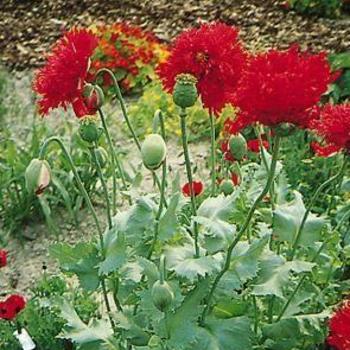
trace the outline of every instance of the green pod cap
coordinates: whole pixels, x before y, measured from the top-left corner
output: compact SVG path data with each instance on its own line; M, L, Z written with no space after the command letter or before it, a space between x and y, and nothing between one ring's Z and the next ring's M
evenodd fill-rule
M198 98L198 93L196 85L197 84L197 80L193 75L189 74L180 74L176 77L176 81L173 92L173 97L174 103L178 106L182 108L186 108L191 107L195 104Z
M49 165L47 161L39 159L33 159L30 163L26 169L25 174L25 182L28 193L33 193L39 195L43 193L45 189L49 186L51 179L51 170Z
M236 160L240 161L246 156L247 152L247 144L246 140L242 134L238 133L239 134L232 135L229 140L229 149L231 154L234 158Z
M141 147L141 154L143 162L146 167L151 170L155 170L159 168L166 157L167 149L164 139L158 134L149 134L145 139Z

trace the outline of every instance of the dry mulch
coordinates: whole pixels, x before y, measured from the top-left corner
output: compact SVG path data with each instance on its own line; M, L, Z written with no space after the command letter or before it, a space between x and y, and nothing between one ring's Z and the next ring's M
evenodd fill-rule
M240 27L242 36L251 50L259 50L274 46L284 48L298 41L302 47L309 47L314 50L341 51L348 50L350 46L350 17L345 15L340 18L334 19L311 17L303 17L291 11L284 10L282 4L285 0L186 0L73 0L1 0L0 11L0 63L12 69L20 70L40 66L43 62L44 54L64 30L74 25L82 25L86 26L99 21L110 22L125 20L130 22L155 31L160 38L168 41L183 29L194 25L200 20L208 21L220 20Z

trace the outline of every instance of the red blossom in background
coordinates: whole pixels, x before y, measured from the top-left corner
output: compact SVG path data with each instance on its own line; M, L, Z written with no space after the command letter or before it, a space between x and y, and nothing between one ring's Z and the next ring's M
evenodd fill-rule
M7 251L2 249L0 249L0 268L3 267L5 267L7 264Z
M174 44L169 57L167 61L159 66L158 72L164 86L167 91L172 92L175 84L175 80L177 75L185 73L195 76L198 81L197 86L199 92L204 106L216 114L229 102L229 97L234 91L246 64L247 55L244 50L241 43L238 38L238 30L234 27L221 23L202 24L199 28L187 30L178 36Z
M231 177L231 179L234 185L237 186L238 186L241 182L240 176L236 173L232 172Z
M350 350L350 301L344 303L344 305L338 310L336 312L332 317L329 322L329 327L330 333L327 339L328 344L333 347L337 350Z
M193 181L192 184L193 192L195 196L196 196L200 195L203 191L204 186L203 186L202 182L198 181ZM191 188L189 183L186 183L182 188L183 195L188 197L191 196Z
M73 29L68 32L56 43L48 57L45 66L38 71L33 84L33 88L41 97L38 102L39 112L44 115L48 114L50 110L60 107L66 108L71 104L75 112L77 117L83 117L84 115L95 114L96 110L92 110L87 106L83 97L84 84L88 74L90 58L97 46L97 37L87 30L83 29Z
M13 294L8 297L5 301L0 302L0 319L11 320L15 318L25 307L26 306L26 302L23 296L15 294Z
M327 145L323 146L319 143L314 141L310 143L310 146L315 155L319 157L329 157L333 155L339 151L339 147L335 145Z
M332 105L328 104L323 108L321 110L318 118L314 120L310 123L310 128L323 138L326 143L333 146L336 150L337 147L339 149L337 150L344 149L350 152L350 104L336 105Z
M248 149L252 152L257 153L261 152L260 151L260 143L259 139L252 139L247 142ZM262 140L262 144L265 149L268 149L269 147L269 142L265 140Z
M310 116L309 112L312 107L319 102L321 95L325 93L328 85L332 80L330 67L325 53L313 54L306 52L301 52L296 45L285 51L271 50L266 53L259 54L251 58L243 75L237 91L233 96L233 102L245 114L241 117L248 123L258 122L268 126L273 126L283 123L290 123L304 128L308 126Z

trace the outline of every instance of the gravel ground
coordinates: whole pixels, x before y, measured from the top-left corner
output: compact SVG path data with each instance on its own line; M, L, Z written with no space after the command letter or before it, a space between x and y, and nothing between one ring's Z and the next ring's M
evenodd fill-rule
M348 50L350 46L350 18L345 15L336 19L329 19L313 17L303 17L291 11L286 11L283 7L283 0L128 0L1 0L0 15L0 63L18 70L40 66L43 61L45 53L56 39L61 35L62 31L74 25L89 25L100 21L111 22L126 20L145 28L154 30L161 39L168 41L184 28L195 25L200 20L206 21L221 20L240 27L242 36L251 50L258 50L274 46L284 48L295 42L299 42L302 47L309 47L315 50L341 51Z

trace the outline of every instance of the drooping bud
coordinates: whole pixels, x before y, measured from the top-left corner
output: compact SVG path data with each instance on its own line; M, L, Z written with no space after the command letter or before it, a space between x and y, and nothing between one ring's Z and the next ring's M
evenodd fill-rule
M152 289L152 298L153 302L157 309L163 312L167 310L172 304L174 299L174 294L169 284L165 281L164 280L162 284L161 281L156 281L153 286Z
M104 102L104 95L103 91L100 86L91 84L86 84L84 87L83 95L85 104L87 108L90 112L94 113L98 110L97 109L101 108Z
M231 136L229 140L229 149L231 154L236 160L240 161L246 156L247 152L247 144L246 140L242 134L238 133L239 134L233 135Z
M189 74L180 74L176 77L176 81L173 92L173 97L174 103L178 106L182 108L186 108L191 107L195 104L198 98L198 93L196 85L197 84L197 80L193 75Z
M146 167L151 170L155 170L159 168L166 157L167 149L164 139L158 134L149 134L145 139L141 147L141 153L143 162Z
M97 122L97 118L94 116L85 116L85 117L81 119L80 125L79 132L80 135L83 140L89 143L97 142L100 137L102 133L102 129L98 127Z
M49 165L46 160L37 159L33 159L28 166L25 172L25 180L27 191L34 194L39 195L43 193L45 189L49 186L51 178L51 170Z
M230 180L223 180L220 185L220 189L222 193L226 196L232 194L234 191L234 185L232 181Z

